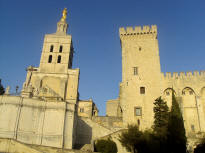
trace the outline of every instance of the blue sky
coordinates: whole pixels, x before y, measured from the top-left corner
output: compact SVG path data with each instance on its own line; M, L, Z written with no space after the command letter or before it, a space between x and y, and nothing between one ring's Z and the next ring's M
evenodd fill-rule
M107 100L117 98L119 90L119 84L121 80L121 51L118 31L119 27L147 25L157 24L158 28L158 36L160 53L161 67L161 72L177 72L184 71L205 70L205 64L204 60L205 56L205 0L35 0L31 1L25 0L0 0L0 65L0 77L4 86L10 85L13 92L16 85L22 86L26 76L25 68L31 65L38 66L39 64L44 35L48 33L54 33L56 30L56 24L60 19L63 8L66 7L68 11L69 34L72 35L75 51L73 68L80 68L80 81L79 90L81 99L87 99L92 98L96 103L99 109L101 116L105 114Z

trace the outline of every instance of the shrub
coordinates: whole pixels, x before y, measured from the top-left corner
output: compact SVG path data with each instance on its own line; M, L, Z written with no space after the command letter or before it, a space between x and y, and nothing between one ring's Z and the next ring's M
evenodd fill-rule
M201 141L200 144L198 144L194 150L194 153L204 153L205 151L205 136L204 136Z
M117 153L118 150L117 149L116 143L113 141L109 139L107 140L98 140L95 146L97 152L106 153Z

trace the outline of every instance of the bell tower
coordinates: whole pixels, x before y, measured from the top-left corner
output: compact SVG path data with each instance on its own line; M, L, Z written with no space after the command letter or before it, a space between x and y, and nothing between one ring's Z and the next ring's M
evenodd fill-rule
M72 36L67 34L68 26L66 21L67 15L67 10L66 7L63 11L62 16L60 20L57 24L57 29L55 33L51 34L46 34L44 38L43 48L42 51L40 63L39 68L31 66L27 68L27 76L23 86L22 94L24 97L28 97L32 98L32 97L49 100L56 101L65 101L76 104L77 100L78 92L79 73L79 69L72 69L73 53Z
M40 72L49 73L67 73L68 69L72 68L73 52L73 48L71 35L68 35L67 33L68 25L66 21L67 15L67 10L66 8L63 10L62 17L58 23L57 24L57 28L56 33L52 34L47 34L45 35L43 47L41 56L40 67L39 66Z

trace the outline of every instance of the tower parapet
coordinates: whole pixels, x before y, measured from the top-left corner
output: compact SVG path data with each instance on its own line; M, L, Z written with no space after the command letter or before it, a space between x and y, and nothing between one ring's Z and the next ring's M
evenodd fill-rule
M120 28L119 31L120 36L125 35L134 35L149 34L157 34L157 26L155 25L148 26L146 25L142 27L140 26L136 26L135 28L131 27L126 27L126 29L123 27Z
M162 73L162 77L165 79L183 79L194 78L205 77L205 71L196 71L192 72L190 71L188 72L175 72L171 73L171 72Z

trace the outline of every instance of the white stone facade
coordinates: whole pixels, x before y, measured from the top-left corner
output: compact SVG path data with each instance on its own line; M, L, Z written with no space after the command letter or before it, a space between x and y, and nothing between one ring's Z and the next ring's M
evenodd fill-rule
M153 106L155 99L161 96L167 101L169 108L171 105L171 88L173 88L183 114L187 137L195 137L198 133L205 132L205 72L174 73L166 73L166 76L161 72L159 50L157 36L157 28L155 25L151 26L137 27L120 28L120 36L122 51L122 81L120 84L120 92L118 98L107 102L106 113L104 117L98 116L98 110L92 99L88 100L80 100L78 91L79 77L80 72L79 69L72 69L73 53L72 36L67 34L68 25L65 20L67 11L64 10L63 17L57 24L57 33L45 35L39 68L30 66L27 69L27 75L20 96L10 96L8 87L6 94L0 97L0 138L10 138L28 144L32 144L67 149L71 149L75 147L82 147L94 143L95 140L100 139L112 138L116 143L118 147L118 153L124 153L127 151L121 145L118 139L119 134L126 128L128 124L138 124L141 129L151 128L154 119ZM0 147L5 145L0 142Z
M72 148L74 142L74 138L72 134L74 131L74 126L76 126L74 120L74 114L72 110L72 104L68 104L64 102L53 102L36 100L36 99L12 96L1 96L0 103L0 137L5 138L12 138L24 143L41 145L62 148L63 146L66 148Z

